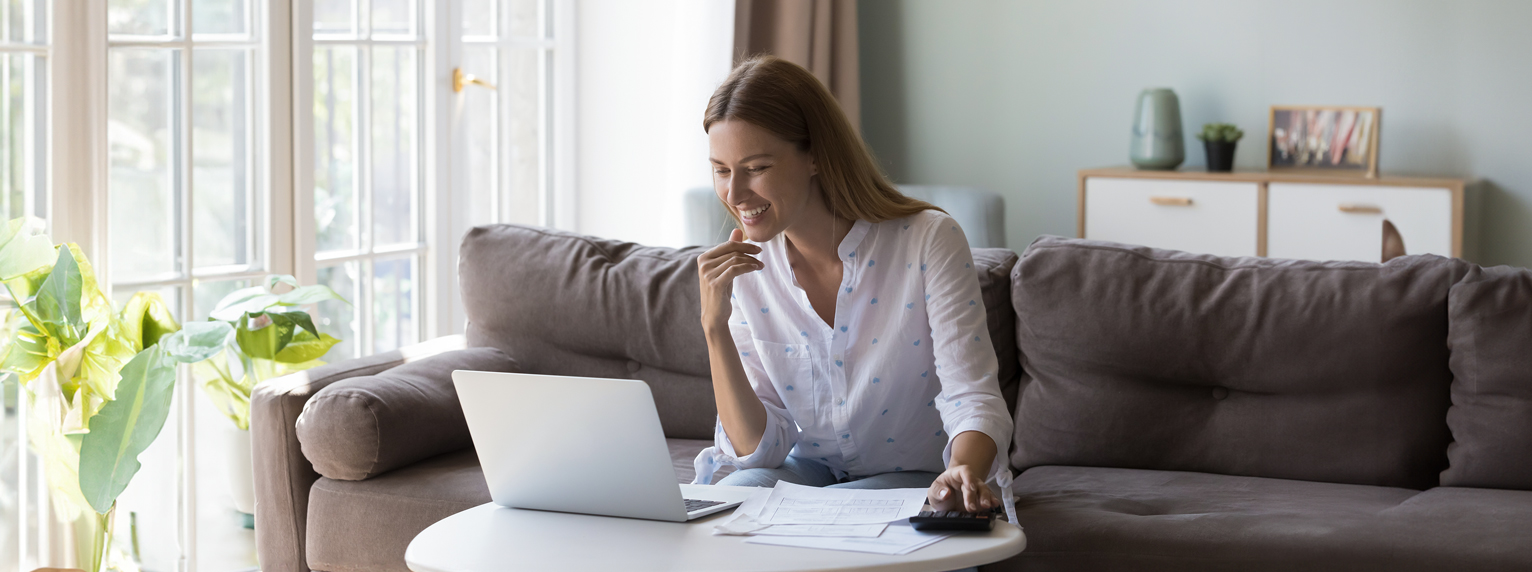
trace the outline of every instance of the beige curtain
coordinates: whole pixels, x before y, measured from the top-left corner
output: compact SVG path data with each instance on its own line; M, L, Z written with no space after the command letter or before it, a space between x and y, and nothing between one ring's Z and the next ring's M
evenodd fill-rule
M857 0L736 0L734 54L735 64L750 56L768 53L804 66L823 82L835 96L854 127L860 130L860 108L857 33Z

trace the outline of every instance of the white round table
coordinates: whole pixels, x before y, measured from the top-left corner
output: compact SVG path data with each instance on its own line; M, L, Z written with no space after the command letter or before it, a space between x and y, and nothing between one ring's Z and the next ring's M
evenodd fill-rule
M1020 528L1000 521L989 534L960 533L913 552L898 556L745 543L745 536L713 536L713 526L733 510L681 523L514 509L487 503L444 519L421 532L408 546L404 560L414 572L538 571L545 570L607 572L623 571L722 572L833 571L874 570L892 572L937 572L977 566L1002 560L1022 552L1027 542Z

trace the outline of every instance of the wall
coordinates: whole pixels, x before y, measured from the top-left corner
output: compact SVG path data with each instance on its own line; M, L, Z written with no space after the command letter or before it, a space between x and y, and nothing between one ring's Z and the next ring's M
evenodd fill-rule
M1247 132L1237 154L1236 168L1264 168L1268 107L1273 104L1382 105L1381 168L1385 174L1457 176L1479 181L1470 188L1482 204L1477 226L1480 263L1532 266L1532 36L1524 29L1532 20L1532 2L1513 0L1292 0L1155 0L987 1L969 0L886 0L859 4L864 135L897 182L977 185L1005 194L1010 248L1020 250L1041 234L1075 235L1077 169L1126 164L1131 117L1137 93L1145 87L1173 87L1179 95L1188 142L1186 166L1204 166L1201 144L1189 135L1206 122L1233 122Z
M687 188L711 185L707 138L700 125L708 97L730 71L733 36L733 3L715 0L580 0L577 6L578 101L577 106L577 232L659 246L683 246L682 192Z

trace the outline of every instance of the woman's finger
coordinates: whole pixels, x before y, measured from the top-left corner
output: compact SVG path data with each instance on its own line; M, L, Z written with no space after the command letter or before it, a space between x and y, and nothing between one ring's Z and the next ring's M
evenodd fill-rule
M705 273L718 267L726 262L739 258L744 258L759 261L748 253L738 252L727 252L716 257L705 260L699 258L699 268Z
M738 260L720 268L717 273L712 279L715 285L721 285L721 281L731 281L735 278L741 275L760 270L762 267L759 262L744 260Z
M741 252L751 254L756 254L761 252L761 247L750 243L729 241L716 245L700 254L698 258L704 260L718 257L730 252Z
M982 509L980 503L980 494L977 487L966 479L962 486L964 506L967 512L980 512Z
M739 254L720 261L712 268L706 271L706 277L710 280L715 280L722 275L730 268L740 265L746 265L751 267L756 270L764 268L764 265L758 260L750 256Z

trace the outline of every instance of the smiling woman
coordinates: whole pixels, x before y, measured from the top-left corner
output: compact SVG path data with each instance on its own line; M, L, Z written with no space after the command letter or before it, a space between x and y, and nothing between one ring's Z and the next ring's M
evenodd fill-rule
M876 168L873 158L825 87L800 66L769 56L744 61L714 93L705 115L717 195L742 228L698 258L701 310L718 413L715 445L696 457L697 483L709 483L719 464L739 467L719 484L769 487L782 480L804 485L852 488L926 488L933 507L977 512L1001 504L986 480L1008 493L1009 469L996 455L1008 449L1012 430L997 381L998 362L989 338L968 242L958 224L938 207L901 195Z

